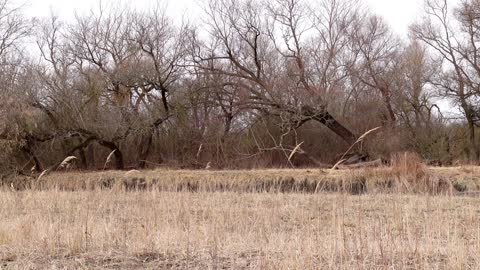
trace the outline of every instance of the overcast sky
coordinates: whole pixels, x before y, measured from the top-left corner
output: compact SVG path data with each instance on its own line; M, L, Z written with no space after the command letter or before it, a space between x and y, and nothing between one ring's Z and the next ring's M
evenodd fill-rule
M423 0L364 0L364 3L369 7L371 11L384 17L395 31L400 34L406 36L408 25L416 19L422 9ZM96 7L100 1L98 0L22 0L27 2L27 7L26 12L28 15L41 17L49 15L51 10L61 17L68 20L72 15L74 11L83 12L87 11L93 7ZM171 13L180 16L183 14L194 14L198 9L199 0L165 0L168 4ZM147 8L153 4L156 0L122 0L135 7L142 8ZM117 0L102 0L103 3L120 2Z

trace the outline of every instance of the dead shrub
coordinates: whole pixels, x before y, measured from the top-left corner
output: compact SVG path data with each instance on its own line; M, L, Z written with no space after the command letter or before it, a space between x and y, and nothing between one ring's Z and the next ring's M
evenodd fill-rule
M418 179L425 177L428 173L428 169L426 165L422 159L415 153L411 152L402 152L398 153L392 154L390 162L391 162L391 172L397 176L405 177L411 180Z
M390 170L385 171L393 178L394 188L397 192L417 193L440 194L450 194L452 191L452 185L448 179L440 179L431 175L427 166L422 158L418 156L418 154L411 152L401 152L392 154Z

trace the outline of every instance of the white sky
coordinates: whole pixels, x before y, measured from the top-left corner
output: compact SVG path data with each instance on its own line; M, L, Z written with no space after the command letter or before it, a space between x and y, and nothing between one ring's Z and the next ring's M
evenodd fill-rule
M423 9L423 0L365 0L365 2L370 8L372 12L381 16L385 18L392 28L398 33L406 36L408 32L408 27L411 23L415 22L422 13Z
M363 0L373 13L383 16L397 33L406 37L408 25L414 21L422 11L423 0ZM52 10L62 18L68 20L72 15L74 11L81 13L87 11L93 7L95 7L99 4L100 0L16 0L27 3L26 13L31 16L35 16L39 17L48 16ZM185 14L195 14L198 9L199 0L165 0L168 4L171 14L177 16L181 16ZM135 7L142 8L147 8L157 1L155 0L122 0ZM116 3L121 2L118 0L102 0L102 3Z

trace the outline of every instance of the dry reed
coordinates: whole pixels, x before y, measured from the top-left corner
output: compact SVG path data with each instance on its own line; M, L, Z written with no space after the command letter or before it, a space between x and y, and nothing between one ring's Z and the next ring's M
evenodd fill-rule
M480 198L407 195L354 196L341 194L332 195L224 193L90 191L86 192L64 192L52 190L44 192L27 191L21 193L6 191L0 193L0 267L10 269L161 269L165 268L186 269L466 269L478 269L480 265L479 253L480 249Z
M60 164L57 168L58 169L66 168L73 160L78 159L74 156L69 156L65 158Z
M107 165L108 165L109 161L110 163L112 159L114 154L115 154L116 150L114 150L110 152L106 159L103 170L105 170Z

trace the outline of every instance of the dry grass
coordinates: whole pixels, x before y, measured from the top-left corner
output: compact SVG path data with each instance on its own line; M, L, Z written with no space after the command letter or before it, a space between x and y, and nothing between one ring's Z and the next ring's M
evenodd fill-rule
M18 269L80 269L104 268L139 269L147 268L208 269L229 268L248 269L384 269L391 267L398 269L434 268L445 269L478 269L480 265L479 253L480 249L480 198L406 195L357 196L337 194L285 194L160 192L156 191L146 192L99 191L73 192L50 191L46 192L26 191L22 192L2 192L0 198L0 267Z
M232 171L187 170L163 169L144 171L127 171L73 172L52 172L41 177L0 179L0 188L20 190L45 190L58 189L64 191L78 191L103 189L126 190L153 190L175 192L184 191L207 192L281 192L308 193L331 192L344 192L354 194L398 193L417 194L430 194L434 195L443 194L475 193L480 191L480 169L473 167L441 168L429 168L422 164L413 163L411 164L398 161L389 167L348 170L290 169L276 170Z
M30 184L33 189L18 191L6 182L0 194L0 269L217 269L418 269L480 269L480 199L475 196L459 196L476 194L474 190L479 190L480 167L428 168L415 162L409 165L410 158L398 157L392 167L351 171L288 170L236 171L186 171L170 170L82 173L54 173L43 176L41 180ZM363 183L360 189L364 195L352 195L356 183ZM442 193L440 183L449 183ZM455 191L464 188L470 193ZM312 183L305 187L300 183ZM449 191L453 186L462 186Z

